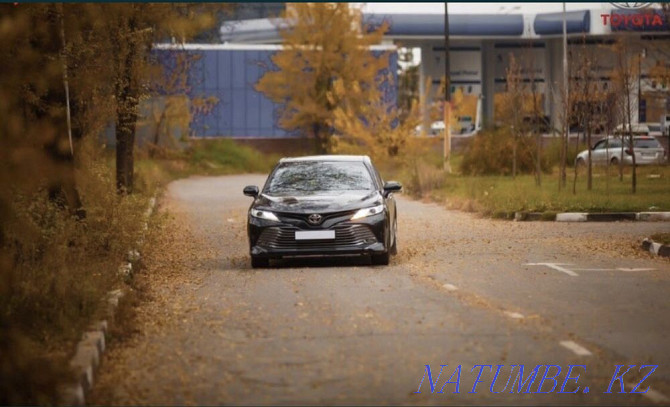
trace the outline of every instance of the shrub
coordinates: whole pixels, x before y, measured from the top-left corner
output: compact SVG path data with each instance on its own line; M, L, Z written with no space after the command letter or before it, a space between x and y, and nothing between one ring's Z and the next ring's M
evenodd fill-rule
M468 175L512 175L512 168L513 146L514 140L510 130L504 126L491 130L485 130L476 135L466 150L460 165L461 173ZM518 137L517 144L517 174L533 173L535 168L534 157L536 153L536 144L534 138L528 137ZM543 172L547 172L551 166L543 153L541 167Z
M550 165L559 165L560 161L561 141L559 136L550 141L544 149L544 156ZM585 142L579 141L576 146L575 140L570 140L568 144L566 164L571 167L574 164L577 154L588 148ZM593 140L597 140L600 137L594 137Z
M12 193L0 240L0 356L0 404L54 404L57 386L70 373L58 366L67 366L67 359L73 351L73 345L84 329L104 309L100 306L106 293L122 280L117 274L118 266L130 248L135 246L142 227L141 221L148 199L140 194L122 197L117 195L113 175L113 168L90 145L80 151L76 180L86 216L81 220L49 198L45 185L34 190L11 186Z
M279 159L279 155L271 155L265 154L251 147L240 145L229 139L220 139L216 140L201 140L193 143L191 149L188 154L190 163L197 172L226 174L230 173L253 172L259 172L264 173L268 172Z

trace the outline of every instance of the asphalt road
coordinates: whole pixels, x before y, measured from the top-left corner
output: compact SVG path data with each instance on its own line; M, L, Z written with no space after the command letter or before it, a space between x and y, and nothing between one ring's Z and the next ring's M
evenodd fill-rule
M187 233L168 242L169 252L149 258L146 272L152 285L150 300L140 305L136 333L129 339L112 345L91 400L97 404L644 404L670 404L670 263L637 250L641 238L655 232L670 230L668 223L595 223L515 222L485 219L399 196L399 253L387 267L371 266L365 258L329 260L318 259L285 261L270 269L254 270L249 267L245 223L249 199L240 193L246 184L263 184L263 175L189 178L172 183L161 205ZM557 365L562 368L555 391L545 394L536 393L545 368L540 368L529 393L518 393L518 365L524 365L524 381L537 365ZM621 385L616 380L610 394L605 394L617 365L636 365L623 378L626 393L652 368L637 369L642 365L658 365L638 390L652 386L647 394L618 394ZM558 394L570 365L585 365L572 371L580 378L567 383L564 391L580 390L575 394ZM427 374L417 395L425 370L430 364L433 381L446 364L432 394ZM486 365L475 393L470 393L478 370L474 365ZM502 365L498 379L492 393L490 386L498 365ZM550 391L554 383L547 379L541 390Z

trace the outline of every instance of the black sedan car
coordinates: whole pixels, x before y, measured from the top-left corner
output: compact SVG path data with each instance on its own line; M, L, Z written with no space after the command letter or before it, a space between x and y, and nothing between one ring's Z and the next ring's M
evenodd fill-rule
M244 194L254 198L248 213L248 232L252 268L267 267L270 259L296 256L369 255L373 264L387 265L391 254L395 254L397 249L396 239L397 221L395 200L392 193L402 190L398 182L384 182L368 156L325 155L281 159L271 172L262 190L255 186L244 187Z

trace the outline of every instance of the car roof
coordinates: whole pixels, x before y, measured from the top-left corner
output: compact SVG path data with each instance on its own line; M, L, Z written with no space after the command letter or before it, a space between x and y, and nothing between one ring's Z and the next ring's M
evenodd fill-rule
M315 155L313 156L291 157L285 157L279 160L280 163L287 162L294 162L317 161L328 161L351 162L363 162L370 163L371 161L368 155Z
M649 135L637 135L633 134L633 139L638 140L655 140L657 139L653 136ZM620 139L622 138L618 136L608 136L607 139L621 140ZM623 136L627 141L628 139L628 135L624 134Z

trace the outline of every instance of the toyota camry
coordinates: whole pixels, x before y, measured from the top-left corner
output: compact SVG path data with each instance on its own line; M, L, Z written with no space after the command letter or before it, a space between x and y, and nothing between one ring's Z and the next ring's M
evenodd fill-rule
M387 265L391 255L397 252L396 232L397 228L396 205L393 194L401 190L401 184L392 181L384 183L379 173L367 156L324 155L281 159L271 172L261 192L257 186L244 187L244 194L254 198L248 213L248 233L252 268L268 267L270 259L299 256L365 255L370 257L373 264Z

